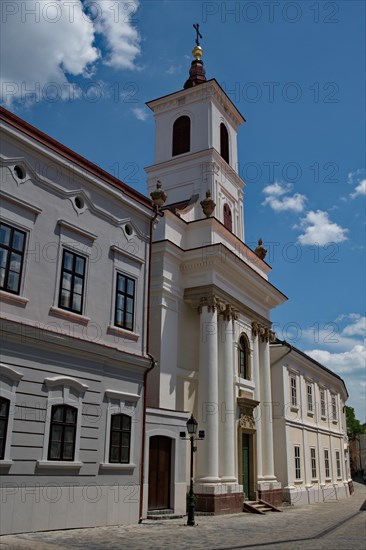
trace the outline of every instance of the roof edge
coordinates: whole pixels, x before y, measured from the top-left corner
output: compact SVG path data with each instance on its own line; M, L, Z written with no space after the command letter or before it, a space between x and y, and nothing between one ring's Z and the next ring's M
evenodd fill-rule
M100 178L121 191L127 196L135 200L153 212L154 210L150 200L144 195L110 174L84 157L80 155L48 135L12 113L0 105L0 120L6 123L42 144L46 146L58 154L86 170L91 174Z

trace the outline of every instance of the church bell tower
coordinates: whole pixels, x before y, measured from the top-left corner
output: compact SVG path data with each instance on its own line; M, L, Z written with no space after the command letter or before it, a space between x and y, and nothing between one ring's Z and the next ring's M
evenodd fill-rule
M240 239L244 241L243 188L245 184L238 174L237 136L238 128L245 120L215 79L207 80L203 60L203 52L197 36L196 45L192 51L193 57L188 77L182 90L148 102L147 106L153 111L156 125L154 164L146 169L148 176L148 193L154 192L159 179L168 197L166 205L175 208L175 212L189 223L206 217L214 217Z

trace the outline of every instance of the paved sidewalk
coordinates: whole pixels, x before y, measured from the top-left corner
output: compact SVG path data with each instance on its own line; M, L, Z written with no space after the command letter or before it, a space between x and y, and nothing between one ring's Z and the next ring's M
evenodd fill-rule
M366 498L366 486L356 482L354 495L348 499L303 506L285 507L283 513L270 513L265 516L245 513L226 516L197 517L197 526L187 528L185 519L158 521L145 521L139 525L120 527L108 527L6 536L0 537L0 550L105 550L139 550L143 549L156 550L166 549L173 550L236 550L249 548L278 550L283 549L295 550L308 549L339 549L364 550L366 537L366 511L359 511Z

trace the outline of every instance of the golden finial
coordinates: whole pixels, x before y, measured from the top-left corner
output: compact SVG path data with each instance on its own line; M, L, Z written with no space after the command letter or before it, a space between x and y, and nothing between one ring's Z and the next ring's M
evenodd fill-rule
M203 53L203 48L202 50L201 46L195 46L195 47L192 51L192 53L193 57L197 60L201 60L202 57L204 52Z

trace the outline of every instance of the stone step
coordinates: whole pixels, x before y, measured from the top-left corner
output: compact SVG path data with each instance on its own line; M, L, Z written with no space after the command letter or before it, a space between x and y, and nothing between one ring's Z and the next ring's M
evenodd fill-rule
M173 509L159 509L157 510L149 510L147 514L147 519L150 520L161 520L174 519L178 519L184 517L184 515L181 515L175 514Z
M245 500L243 504L243 511L245 512L263 514L276 511L280 512L281 510L263 501L249 501Z

